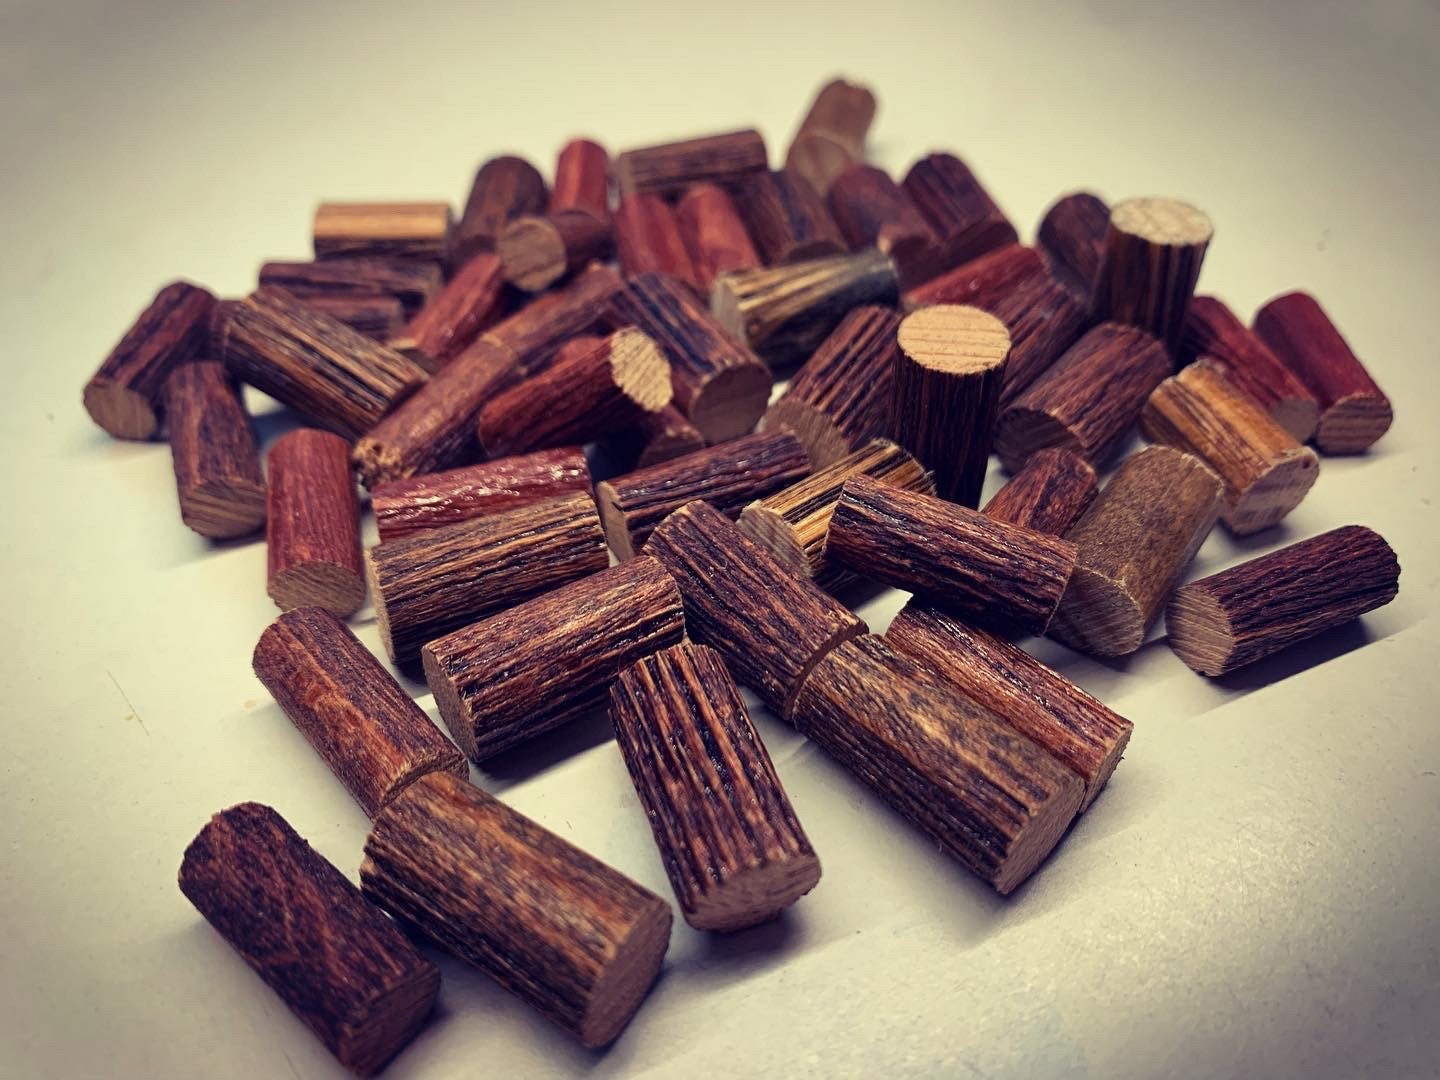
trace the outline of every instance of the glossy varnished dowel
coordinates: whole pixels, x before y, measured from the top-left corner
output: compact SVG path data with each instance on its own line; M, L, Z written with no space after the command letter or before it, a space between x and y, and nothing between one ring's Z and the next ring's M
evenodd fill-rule
M438 770L467 775L466 760L355 635L331 613L321 608L297 608L278 617L262 634L252 656L253 670L277 703L371 818L406 786L427 773Z
M703 289L680 230L675 211L662 197L647 193L638 193L621 199L613 217L617 257L625 273L631 276L652 272L662 273L683 282L699 294Z
M608 563L603 533L593 499L588 492L537 502L501 513L428 530L397 540L382 543L366 552L366 569L373 593L379 631L389 656L401 665L417 662L422 646L440 636L568 582L603 569Z
M783 488L810 473L811 463L799 441L787 431L745 436L666 461L597 484L596 495L610 548L621 561L630 558L641 549L655 527L671 513L696 500L704 500L727 517L737 517L746 504Z
M621 197L643 191L669 198L675 196L694 183L715 182L729 189L752 174L766 170L768 158L765 143L758 130L745 129L625 151L615 160L614 175Z
M1076 773L1085 784L1085 797L1080 809L1085 810L1100 792L1118 764L1131 735L1133 724L1003 637L922 600L912 599L891 623L885 635L886 644L918 661L931 672L958 687L966 697L987 709Z
M1039 225L1036 243L1046 256L1052 273L1088 303L1099 268L1110 218L1110 208L1104 200L1089 192L1075 192L1063 196L1048 208Z
M1225 491L1221 520L1237 535L1249 535L1276 524L1301 502L1318 477L1319 462L1314 450L1301 445L1251 399L1234 388L1219 366L1203 358L1160 384L1146 403L1141 417L1141 428L1148 439L1192 454L1204 461L1222 480Z
M521 308L486 331L478 340L506 346L517 358L517 374L524 376L535 373L549 364L561 346L574 337L594 330L606 306L623 287L623 280L617 272L608 266L596 264L586 269L563 287L532 299Z
M993 519L1058 536L1063 535L1093 501L1098 489L1095 469L1077 452L1053 446L1030 454L1024 464L984 507L982 512Z
M210 340L210 322L216 302L214 295L204 288L178 280L161 289L90 379L83 391L83 404L96 424L114 437L140 440L152 438L159 430L166 382L173 368L194 359Z
M1397 594L1400 569L1395 553L1381 536L1368 528L1354 525L1339 528L1259 557L1177 589L1170 601L1166 616L1169 645L1189 667L1207 676L1221 676L1389 603Z
M1024 391L1003 409L996 423L994 448L1003 465L1012 472L1019 469L1031 454L1051 446L1075 451L1095 466L1102 466L1134 425L1149 395L1173 370L1169 354L1157 338L1136 326L1105 322L1088 331Z
M846 481L855 476L867 476L892 486L934 495L933 477L908 453L889 440L878 439L802 480L747 505L738 519L741 529L772 553L783 564L831 592L853 579L851 573L834 564L827 554L826 544L832 515Z
M785 165L786 171L804 179L822 197L826 195L836 177L848 167L864 160L865 141L877 109L875 95L868 87L837 78L821 87L800 125L787 152Z
M1214 228L1208 216L1188 203L1169 198L1135 198L1122 201L1112 208L1101 260L1092 292L1092 311L1098 321L1114 321L1138 326L1152 333L1174 353L1179 348L1187 311Z
M445 367L473 342L477 335L501 317L506 307L505 284L498 256L488 253L473 257L460 267L446 284L403 328L389 338L387 345L432 371Z
M609 258L613 249L613 234L608 216L602 220L582 209L567 209L541 216L528 216L515 219L505 226L496 242L496 249L506 281L527 292L539 292L547 289L596 260Z
M631 472L702 450L706 444L703 434L672 404L656 412L646 413L634 424L601 440L600 444L608 460L622 472Z
M1152 446L1126 458L1079 521L1065 535L1078 549L1077 566L1048 633L1052 637L1076 649L1102 657L1122 656L1137 651L1175 584L1214 525L1222 506L1223 485L1218 477L1196 457L1167 447Z
M706 646L683 643L661 650L624 670L609 690L610 714L619 746L649 822L667 874L686 921L699 930L734 931L771 919L816 886L821 866L720 655Z
M975 511L921 492L902 489L862 474L847 479L829 523L825 552L833 562L863 576L930 598L983 623L1014 633L1043 633L1057 608L1076 563L1076 546L1061 538L1002 522Z
M588 1047L609 1044L629 1022L658 973L670 938L671 910L661 898L459 778L438 772L421 779L381 812L366 843L360 877L364 894L456 955L483 970L507 990L533 1006Z
M895 440L933 472L940 497L971 507L977 506L991 450L996 409L1011 343L1007 328L999 319L975 307L940 305L913 312L900 323L892 386L890 428Z
M707 294L717 276L731 271L754 269L762 263L738 210L726 190L714 183L700 183L689 187L676 203L675 210L677 224L688 251L702 294Z
M348 323L343 311L337 313L328 301L389 296L399 300L408 319L440 292L443 284L442 268L439 262L373 257L319 259L313 262L273 261L262 264L258 277L258 285L278 287L303 300L307 305Z
M1320 410L1314 441L1320 451L1329 454L1363 453L1388 430L1393 419L1392 405L1316 299L1305 292L1291 292L1270 300L1255 314L1254 332L1290 370L1296 374L1317 399Z
M367 591L361 565L359 507L350 466L348 443L331 433L304 428L284 435L268 451L267 545L268 594L282 610L305 606L321 607L344 619L362 605Z
M843 253L847 246L823 199L807 181L789 172L761 172L748 177L737 187L736 204L759 253L766 263L772 265L819 258Z
M1035 248L1013 243L996 248L928 280L906 292L902 303L907 311L937 304L960 304L974 306L993 313L997 306L1016 293L1046 281L1049 276L1043 259Z
M797 435L817 468L828 466L889 432L893 374L897 362L900 315L888 307L862 305L848 313L814 353L791 378L783 395L766 411L761 423L762 431L789 430Z
M1059 358L1091 325L1090 315L1084 303L1056 280L1033 279L993 303L992 312L1006 327L1011 337L1011 348L1000 393L1000 407L1008 406Z
M877 637L868 635L840 644L819 662L799 690L791 718L798 731L816 742L894 808L933 838L944 850L1005 896L1031 875L1060 840L1082 803L1085 785L1070 769L983 707Z
M748 685L777 716L788 717L795 694L816 662L839 643L866 631L865 623L813 584L795 575L718 511L704 502L694 502L670 515L652 534L642 554L657 558L676 580L684 600L687 631L692 641L716 648L740 683Z
M424 673L445 722L463 751L478 763L573 720L602 703L615 676L643 656L681 641L686 633L682 602L674 581L654 558L638 558L570 583L489 618L430 641L423 649Z
M380 540L384 543L417 533L523 507L540 501L591 491L591 478L584 452L579 447L566 447L507 457L447 471L418 475L408 479L381 484L372 490L370 502Z
M192 904L344 1066L361 1075L375 1074L411 1040L429 1015L439 990L440 970L420 954L397 927L366 899L335 867L308 845L273 808L246 802L215 815L188 846L179 873L179 887Z
M451 208L446 202L390 202L370 203L324 202L317 207L313 222L313 243L316 258L369 256L414 259L444 263L448 259L450 231L453 223Z
M946 266L955 266L1018 240L1016 230L972 172L959 158L947 153L930 154L914 164L904 178L902 186L939 237Z
M893 261L875 248L858 252L721 275L712 286L711 309L722 326L776 368L788 368L804 362L852 309L866 304L893 305L898 301L898 282Z
M265 520L266 490L254 433L238 387L219 362L196 361L180 365L172 371L166 383L165 412L182 521L200 535L218 539L243 536L259 528Z
M938 237L907 195L886 171L875 166L858 163L847 168L835 178L829 189L827 203L835 221L851 250L872 246L889 255L896 265L902 290L932 277L943 264Z
M549 203L549 213L575 209L582 210L599 221L609 220L609 155L602 145L590 139L576 138L567 142L558 155L554 182L551 189Z
M485 162L477 172L460 220L454 229L451 249L452 267L457 268L480 251L493 251L496 238L507 223L516 217L544 213L548 202L548 192L543 177L528 161L512 155L502 155Z

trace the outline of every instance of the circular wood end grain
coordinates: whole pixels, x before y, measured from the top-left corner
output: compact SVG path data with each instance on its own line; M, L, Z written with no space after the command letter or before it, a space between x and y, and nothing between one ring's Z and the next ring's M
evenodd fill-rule
M1233 627L1229 616L1211 593L1200 582L1175 590L1166 611L1166 626L1169 645L1180 659L1198 673L1213 677L1226 673L1236 644Z
M821 876L820 862L812 852L805 852L755 866L749 866L725 877L696 898L692 908L683 912L686 922L698 931L732 932L755 926L770 920L814 888Z
M1307 442L1316 435L1320 418L1319 404L1310 397L1293 397L1281 399L1272 403L1267 410L1272 418L1302 444Z
M1276 524L1290 513L1306 496L1318 477L1319 460L1314 450L1308 447L1297 447L1270 465L1248 490L1231 500L1227 497L1227 505L1220 518L1231 532L1238 536L1250 535Z
M800 440L817 471L830 465L851 453L850 444L835 422L822 411L797 397L783 397L766 411L759 425L760 431L790 431Z
M264 524L266 517L266 490L263 483L236 478L227 480L213 480L181 490L179 494L182 522L196 532L211 539L229 539L248 535Z
M1082 652L1099 657L1115 657L1127 655L1137 650L1143 642L1147 621L1134 596L1122 583L1083 564L1075 568L1067 584L1066 590L1046 632L1048 636Z
M1177 199L1154 197L1143 197L1125 200L1115 205L1111 212L1110 223L1115 229L1155 245L1183 247L1208 245L1213 233L1213 225L1207 214L1190 204Z
M106 382L93 382L84 387L83 404L95 423L112 436L125 439L146 440L153 438L159 430L159 419L155 408L144 395L122 386Z
M595 496L603 530L609 547L619 561L623 562L636 556L634 545L616 488L610 482L600 482L595 489Z
M746 507L742 512L738 521L739 527L761 546L765 548L783 565L799 577L811 578L811 570L803 546L796 536L795 528L780 514L758 501Z
M1351 454L1363 452L1387 432L1393 420L1393 412L1390 402L1384 396L1369 392L1362 392L1344 396L1335 402L1321 414L1314 436L1316 445L1326 454Z
M558 229L543 217L523 217L510 222L497 239L496 247L506 281L527 292L540 292L564 276L567 268L567 256L564 239Z
M626 328L616 332L610 339L610 351L609 360L614 382L621 392L647 412L657 412L670 403L673 394L670 364L659 346L643 331L633 328Z
M1002 365L1008 356L1011 340L1005 324L994 316L978 308L962 305L935 305L914 311L903 319L898 330L898 342L901 349L912 362L934 372L956 375L982 374Z
M1085 795L1085 786L1077 775L1071 775L1032 816L1013 846L1000 872L995 879L994 886L1001 895L1007 895L1030 876L1056 846L1079 811Z
M595 983L579 1025L579 1038L583 1045L594 1048L606 1045L615 1039L634 1014L657 975L670 939L672 916L670 906L658 897L653 898L637 910L629 931L618 944Z
M335 563L318 561L292 565L271 576L267 593L284 612L299 607L319 607L330 611L338 617L347 618L360 608L366 597L366 581L353 568Z
M421 660L424 677L434 697L441 717L455 742L466 757L475 759L479 751L473 721L455 685L435 651L435 646L446 642L443 637L424 646L421 651Z
M699 386L689 405L689 419L711 445L749 434L764 411L773 383L769 369L759 364L748 364L721 370Z
M1042 450L1053 448L1071 453L1084 460L1086 456L1084 446L1075 431L1061 420L1041 409L1020 405L1012 405L1004 410L997 422L994 439L994 450L1006 470L1012 474L1019 471L1032 455Z

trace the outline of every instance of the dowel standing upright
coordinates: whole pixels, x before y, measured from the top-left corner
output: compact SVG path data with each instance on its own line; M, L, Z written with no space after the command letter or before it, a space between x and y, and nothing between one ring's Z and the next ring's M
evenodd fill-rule
M836 177L848 167L864 160L865 140L877 109L875 95L868 87L837 78L825 84L817 94L788 149L785 170L801 177L821 196L825 196Z
M1088 507L1099 489L1094 467L1074 451L1053 447L1031 453L1023 465L983 508L983 513L996 520L1059 536L1063 535Z
M270 450L267 520L268 593L283 611L302 606L322 607L343 619L357 611L367 595L361 560L358 501L351 471L349 445L336 435L312 429L299 429L280 438Z

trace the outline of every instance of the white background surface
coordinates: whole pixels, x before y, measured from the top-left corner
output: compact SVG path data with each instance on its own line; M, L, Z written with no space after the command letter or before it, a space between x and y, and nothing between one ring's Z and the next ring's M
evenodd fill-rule
M677 928L662 979L628 1031L607 1054L587 1054L479 973L445 959L440 1016L392 1066L390 1076L877 1076L1422 1075L1440 1059L1440 738L1436 732L1436 333L1440 14L1432 3L1210 4L756 5L202 4L9 2L0 17L4 371L0 410L9 500L1 529L5 603L0 802L0 1073L16 1076L338 1076L329 1055L192 911L174 884L183 847L213 811L248 798L270 803L350 876L357 871L367 820L253 679L248 654L274 610L265 595L263 542L212 546L180 526L166 446L112 443L79 407L81 384L158 287L178 275L243 294L264 257L304 257L312 205L324 198L462 197L481 158L514 149L548 168L565 137L590 132L616 148L756 122L779 156L815 85L836 71L869 81L881 96L872 156L898 173L925 150L952 147L971 163L1024 234L1058 193L1088 184L1110 199L1150 193L1184 195L1211 212L1218 230L1201 282L1247 317L1269 295L1300 285L1318 293L1397 404L1396 427L1366 459L1325 459L1316 490L1284 527L1243 545L1253 553L1348 522L1369 523L1393 542L1404 568L1400 599L1355 626L1219 684L1194 676L1157 639L1122 664L1101 664L1042 643L1040 653L1137 723L1135 738L1111 785L1029 886L1002 902L806 743L764 718L761 727L825 868L821 885L778 924L724 939ZM656 890L669 891L618 755L595 723L511 756L476 781ZM1238 560L1243 550L1218 533L1204 547L1192 577ZM894 596L865 609L879 631L897 606ZM290 421L261 420L268 441ZM378 648L368 616L356 630Z

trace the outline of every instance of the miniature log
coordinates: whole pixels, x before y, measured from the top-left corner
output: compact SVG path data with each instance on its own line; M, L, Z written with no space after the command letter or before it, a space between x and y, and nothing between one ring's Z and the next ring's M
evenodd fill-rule
M939 602L989 626L1015 633L1043 633L1059 605L1076 563L1076 546L1065 539L1009 524L925 493L902 489L862 474L847 479L830 521L825 552L834 563L861 575Z
M488 615L512 607L546 591L605 568L608 563L604 536L592 496L578 493L381 543L367 552L366 563L381 638L391 659L402 665L415 664L424 644Z
M304 304L346 325L372 339L399 348L391 340L401 333L406 323L405 307L398 296L377 293L372 295L362 294L309 295L303 298ZM212 355L224 356L223 344Z
M568 277L595 260L607 259L613 251L613 236L608 216L602 221L584 210L570 208L543 216L529 216L515 219L505 226L496 242L496 252L502 264L502 272L507 282L527 292L540 292Z
M324 202L318 206L314 216L313 231L314 252L317 259L336 257L377 257L411 259L443 263L449 258L449 241L453 220L450 204L443 202L411 202L353 203Z
M1170 356L1158 339L1140 328L1118 323L1103 323L1084 334L1064 355L1003 410L996 423L994 449L1007 471L1016 472L1033 452L1053 446L1075 451L1096 467L1104 465L1121 440L1131 431L1148 397L1172 371Z
M331 613L319 608L299 608L279 616L263 633L251 658L255 673L282 709L371 818L420 776L439 770L468 776L465 758L438 729L366 647Z
M382 544L425 531L509 511L549 499L590 492L591 479L584 452L575 446L498 459L475 465L380 484L372 490L370 504Z
M82 403L96 424L114 437L141 440L152 438L159 430L166 381L174 368L195 358L210 339L210 320L217 300L209 290L178 280L161 289L86 384Z
M829 188L827 203L832 216L851 250L873 246L888 255L896 265L902 289L906 289L933 276L943 265L943 257L936 234L905 192L883 169L857 162L835 177Z
M1078 549L1077 566L1048 635L1083 652L1102 657L1126 656L1139 648L1169 594L1218 518L1224 489L1219 478L1196 457L1167 447L1151 446L1125 459L1083 516L1065 535Z
M1110 218L1110 208L1104 200L1089 192L1076 192L1064 196L1049 207L1039 225L1036 243L1048 260L1050 271L1088 305L1101 261Z
M682 641L686 632L682 603L676 584L655 559L639 558L570 583L489 618L430 641L423 650L424 672L443 719L468 757L480 763L533 737L568 723L603 703L611 683L621 671L651 652Z
M624 272L630 276L652 272L663 273L684 283L700 294L702 287L679 227L675 211L658 195L639 193L621 199L613 219L617 255Z
M819 882L821 867L720 655L706 646L681 643L648 656L621 672L609 691L610 713L618 743L686 922L698 930L735 931L770 920L811 890Z
M1096 320L1133 324L1154 334L1174 354L1179 348L1188 308L1214 228L1208 216L1186 202L1164 198L1134 198L1117 203L1111 211L1102 257L1092 292L1092 311Z
M310 306L339 318L326 302L346 298L353 300L362 297L369 299L379 295L394 297L402 303L406 319L412 317L441 291L443 284L442 270L438 263L412 260L365 257L328 259L311 262L267 262L260 268L258 284L262 287L271 286L281 288Z
M934 495L934 483L929 473L908 453L888 440L876 439L866 446L806 478L746 506L738 520L740 528L799 576L808 578L832 594L854 577L828 557L826 544L831 518L846 480L861 475L898 488Z
M1098 492L1096 471L1083 457L1073 451L1052 446L1029 455L1024 464L984 507L982 512L989 518L1061 537L1088 507Z
M175 367L166 383L165 410L182 521L200 535L217 539L241 537L259 528L266 519L266 490L254 434L238 388L219 362L197 361Z
M1220 365L1234 386L1255 401L1299 442L1306 442L1313 437L1318 427L1320 407L1314 393L1257 335L1249 330L1220 299L1210 296L1196 296L1186 318L1179 359L1183 365L1205 356Z
M600 222L609 221L609 157L603 146L591 140L580 138L569 141L558 154L554 183L551 190L548 213L553 214L566 210L582 210Z
M702 295L707 295L718 275L734 271L753 269L762 265L740 213L728 193L721 186L711 183L700 183L689 187L676 203L675 212L678 226L688 251Z
M614 175L621 197L640 192L654 193L668 198L678 194L693 183L712 182L732 190L737 183L752 174L766 170L768 158L764 140L753 128L715 135L635 149L620 153L614 164Z
M486 161L477 172L460 220L452 233L452 268L457 269L477 253L494 250L496 239L506 224L517 217L542 214L547 210L548 194L544 178L530 163L516 156L504 155Z
M628 473L700 451L706 444L703 434L672 404L656 412L646 413L633 425L602 439L600 444L606 457L620 473Z
M1088 808L1113 773L1131 736L1134 725L1002 636L968 623L943 609L912 599L895 618L884 636L887 645L908 655L934 674L959 688L967 698L1001 718L1006 724L1072 770L1086 785L1080 812Z
M945 684L879 638L867 635L841 644L819 661L799 692L791 718L798 731L812 739L899 812L933 838L945 851L1002 894L1008 895L1033 873L1062 837L1084 799L1084 785L1072 771L985 708Z
M1221 676L1389 603L1398 593L1399 564L1394 552L1380 535L1363 526L1341 527L1240 564L1177 589L1169 602L1166 618L1170 646L1187 665L1203 675Z
M1018 242L1016 230L968 167L952 154L932 154L915 163L904 178L902 187L939 237L946 266L956 266L997 248Z
M692 502L669 516L654 530L642 554L656 557L676 580L684 600L687 631L692 641L710 646L720 653L739 682L749 686L775 715L788 719L795 695L817 661L839 643L866 631L865 623L814 585L797 577L715 508L704 502Z
M398 403L424 383L427 374L416 363L336 321L305 307L301 301L278 288L263 287L234 308L225 336L227 366L234 375L324 427L352 439L369 430Z
M712 444L749 433L764 410L773 383L771 372L751 350L729 336L686 287L660 274L644 274L631 279L611 295L600 320L611 329L635 325L653 339L671 363L674 404Z
M1045 282L1049 276L1043 259L1036 249L1015 243L991 250L911 289L904 295L903 304L907 312L937 304L956 304L972 306L994 313L996 307L1017 292Z
M817 469L831 465L889 432L893 373L897 363L900 316L889 308L864 304L848 313L803 366L792 376L782 396L767 410L761 422L762 431L787 430L796 433Z
M476 415L512 377L516 361L508 349L478 341L435 375L358 440L351 457L366 488L459 465L478 456L475 434ZM480 254L463 268L462 273L490 256Z
M888 256L873 248L859 252L723 275L713 285L710 306L720 324L773 366L784 368L803 363L853 308L867 304L894 305L898 300L898 285L895 266Z
M1071 347L1091 324L1088 310L1069 290L1052 279L1042 280L1034 280L995 302L991 313L1005 325L1011 337L1011 349L1000 394L1000 405L1002 409L1010 404Z
M737 188L736 204L758 251L766 264L777 265L841 254L848 250L845 241L826 207L823 197L804 179L788 172L760 172L746 178Z
M1272 299L1255 314L1254 332L1316 397L1321 410L1314 436L1316 446L1326 454L1363 453L1388 430L1394 417L1391 404L1319 303L1309 293L1293 292Z
M179 873L179 888L201 914L345 1067L361 1075L375 1074L413 1038L430 1013L439 990L441 972L331 864L308 845L271 807L245 802L215 815L187 847Z
M846 168L864 160L865 140L876 111L876 97L868 87L837 78L825 84L817 94L788 149L786 159L786 171L801 177L823 198L837 178Z
M702 500L733 520L748 503L784 488L810 473L811 462L796 437L786 431L746 436L667 461L597 484L596 496L610 548L621 561L638 553L654 530L669 514L696 500Z
M400 330L387 341L388 345L432 372L445 367L467 348L481 332L499 319L505 311L506 301L503 276L499 259L494 254L482 253L473 257L460 267L439 293L431 300Z
M365 600L366 588L361 565L359 507L350 466L348 443L331 433L310 429L300 429L283 435L268 451L267 537L268 595L284 612L298 607L322 607L343 619L356 612Z
M478 339L505 346L517 357L517 374L527 376L542 370L553 358L558 349L571 338L594 330L606 306L624 286L621 276L608 266L595 265L588 268L563 287L532 299L516 312L492 327Z
M911 313L899 324L898 347L892 383L890 428L895 440L933 472L940 497L971 507L977 506L988 464L997 405L1011 343L1006 327L999 319L974 307L939 305Z
M645 414L659 411L672 401L671 367L660 347L643 331L627 327L609 335L588 351L562 353L543 371L497 395L479 410L475 433L488 456L507 455L558 446L585 443L638 422Z
M1203 359L1161 383L1144 407L1140 426L1148 439L1192 454L1207 464L1221 479L1225 489L1221 519L1235 535L1250 535L1277 523L1302 501L1318 477L1319 459L1313 450L1300 444L1252 400L1237 390L1228 380L1220 367Z

